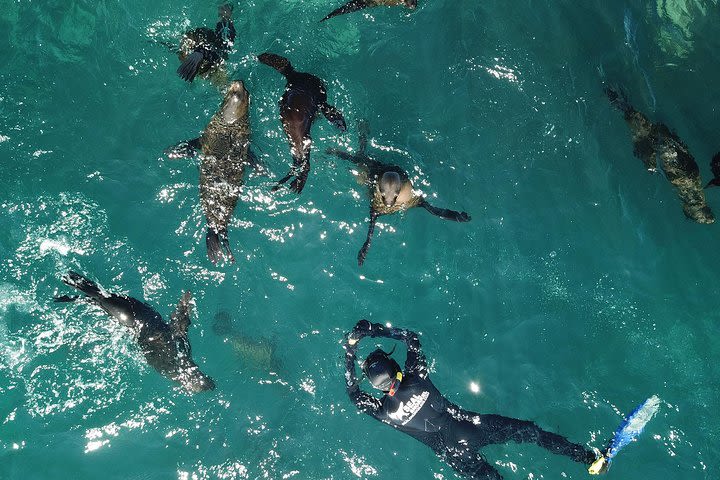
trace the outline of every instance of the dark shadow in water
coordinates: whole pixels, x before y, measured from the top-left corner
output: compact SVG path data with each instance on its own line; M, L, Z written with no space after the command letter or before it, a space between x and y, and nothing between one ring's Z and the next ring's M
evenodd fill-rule
M272 372L277 372L281 366L275 354L276 348L275 342L262 337L258 339L247 336L234 328L230 314L224 311L220 311L215 316L213 324L213 330L215 334L223 338L226 343L230 345L244 367L248 367L259 371Z

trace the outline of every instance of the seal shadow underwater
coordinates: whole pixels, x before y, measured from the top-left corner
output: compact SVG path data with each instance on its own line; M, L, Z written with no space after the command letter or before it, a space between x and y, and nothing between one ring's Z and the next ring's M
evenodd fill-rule
M272 341L265 338L256 339L243 334L233 327L230 315L224 311L216 313L212 327L215 334L222 338L225 342L229 344L234 352L243 364L254 369L269 372L277 372L280 367L280 363L276 356L276 345Z
M199 186L201 203L207 222L206 244L208 257L213 264L218 264L221 260L235 262L230 248L227 230L239 197L247 166L251 165L258 170L263 170L257 158L250 150L250 132L248 111L250 99L242 81L234 81L230 86L218 111L213 116L200 137L179 143L167 149L165 153L170 158L181 158L200 154L200 173Z
M647 170L652 172L656 171L658 162L667 179L675 188L682 203L683 211L686 217L702 224L712 224L715 220L714 214L706 203L698 165L681 139L663 123L653 123L643 114L635 109L628 101L623 92L619 92L609 87L604 87L604 91L613 106L623 113L626 122L632 134L633 148L634 155L642 160Z
M190 323L191 303L192 297L190 292L184 292L168 323L163 320L161 315L149 305L132 297L110 293L104 290L94 282L75 272L70 271L62 277L63 283L82 292L86 297L62 295L54 298L54 302L71 302L84 299L98 306L121 324L131 330L148 364L161 374L193 393L214 389L215 385L213 380L202 372L193 360L188 334Z
M360 168L358 182L366 186L371 200L369 226L366 240L358 254L358 265L362 267L369 249L376 222L378 217L395 213L417 207L421 207L436 216L458 222L467 222L471 220L469 213L435 207L428 202L424 196L414 190L408 175L403 169L398 166L381 163L367 155L367 137L369 133L367 122L361 121L358 126L359 134L359 146L358 151L355 155L335 149L328 149L327 153L352 162Z
M259 61L275 69L286 78L286 85L285 90L279 102L280 112L283 128L290 143L293 162L290 172L273 187L272 191L278 190L282 184L295 177L290 185L290 189L299 194L303 191L310 169L310 154L312 141L310 133L313 121L320 112L342 132L346 132L346 124L342 113L333 106L327 103L326 87L321 79L314 75L296 71L292 66L288 59L272 53L264 53L258 56Z

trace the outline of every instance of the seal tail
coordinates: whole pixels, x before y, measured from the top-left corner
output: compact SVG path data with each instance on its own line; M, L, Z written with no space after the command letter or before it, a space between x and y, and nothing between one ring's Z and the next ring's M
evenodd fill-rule
M178 75L185 81L192 82L197 74L201 64L204 58L203 52L196 50L190 54L180 66L177 71Z
M67 285L81 291L82 292L89 297L96 298L103 296L103 293L99 286L94 282L79 274L73 271L70 271L64 275L61 280ZM70 297L65 295L60 297L56 297L55 301L62 302L74 301L79 297Z
M206 236L206 244L208 257L213 264L217 265L221 260L226 261L234 262L234 258L230 249L229 242L226 229L222 229L218 231L208 228Z
M368 0L351 0L351 1L333 11L321 20L321 22L329 19L333 17L357 11L364 9L372 5Z

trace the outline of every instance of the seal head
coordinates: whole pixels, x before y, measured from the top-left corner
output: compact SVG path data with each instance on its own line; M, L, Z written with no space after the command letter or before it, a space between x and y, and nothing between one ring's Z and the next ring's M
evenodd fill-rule
M382 198L384 204L389 207L394 206L399 195L403 184L401 177L397 172L391 171L386 171L381 177L377 184L377 188Z
M242 81L234 81L229 87L218 113L220 118L224 124L231 125L246 117L249 105L249 94Z
M191 348L187 336L187 331L182 334L172 336L176 347L176 355L173 362L168 366L172 369L167 376L181 385L190 392L195 393L215 389L215 382L208 376L202 372L192 359Z

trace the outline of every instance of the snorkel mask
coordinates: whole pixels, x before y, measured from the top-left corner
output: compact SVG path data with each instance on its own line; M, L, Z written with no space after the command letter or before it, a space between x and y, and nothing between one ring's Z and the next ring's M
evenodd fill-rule
M396 361L389 356L394 352L394 348L388 353L381 349L377 349L368 355L361 367L364 374L375 388L388 393L392 397L402 380L402 373L400 367Z

